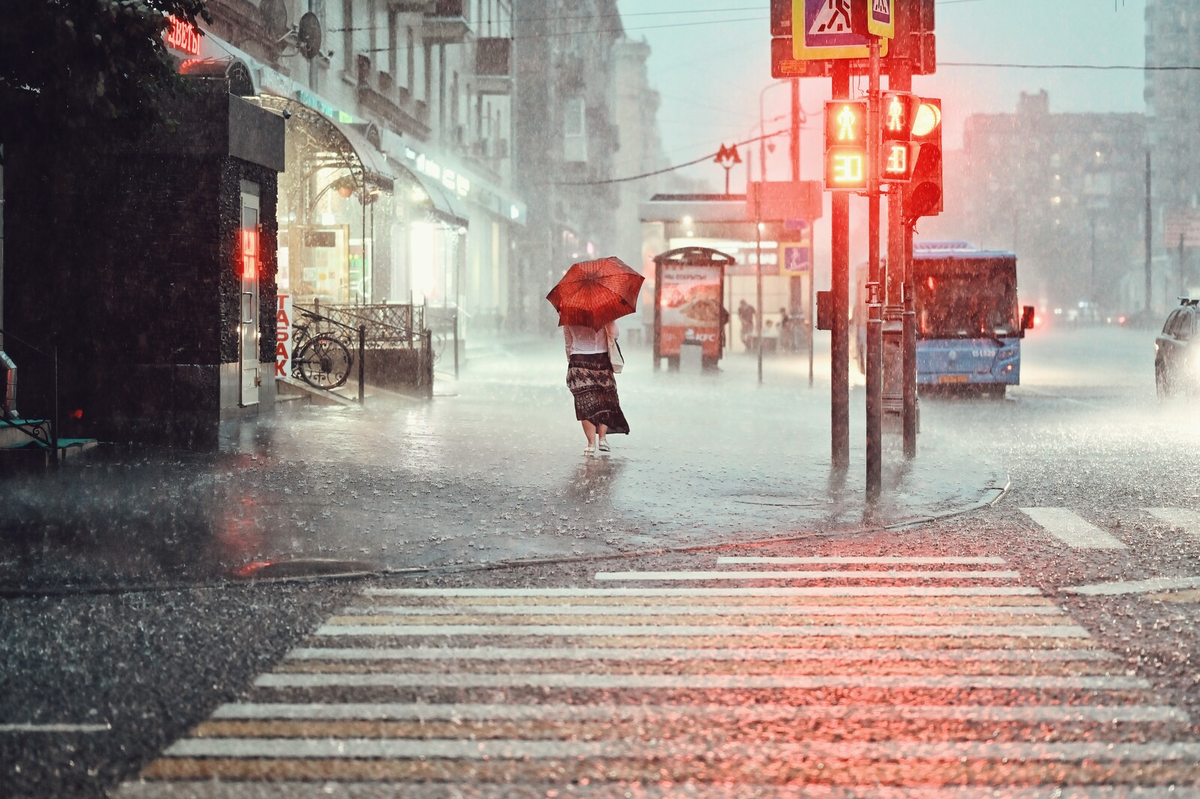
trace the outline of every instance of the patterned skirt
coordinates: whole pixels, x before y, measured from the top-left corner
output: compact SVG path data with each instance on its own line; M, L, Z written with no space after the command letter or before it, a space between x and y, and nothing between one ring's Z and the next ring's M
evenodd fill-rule
M609 434L629 434L629 427L620 407L614 373L607 353L575 354L570 356L566 382L574 398L576 417L579 421L589 421L596 425L607 425Z

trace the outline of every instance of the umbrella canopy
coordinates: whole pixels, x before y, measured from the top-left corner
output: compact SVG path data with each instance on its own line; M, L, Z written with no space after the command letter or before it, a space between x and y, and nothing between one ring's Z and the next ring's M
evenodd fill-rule
M615 319L635 311L638 294L645 278L614 255L603 258L574 264L554 288L548 293L547 298L559 313L559 325L583 325L597 330Z

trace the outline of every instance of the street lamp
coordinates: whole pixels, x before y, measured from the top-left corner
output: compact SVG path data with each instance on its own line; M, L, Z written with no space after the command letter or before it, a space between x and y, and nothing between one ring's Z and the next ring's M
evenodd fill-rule
M777 81L761 89L759 99L759 119L760 135L759 139L760 161L760 188L755 197L756 263L756 288L757 302L756 325L757 359L758 383L763 384L763 356L762 352L763 342L762 332L763 324L762 248L761 242L762 238L761 201L762 192L761 187L765 180L766 156L764 117L764 98L767 91L776 86L790 85L788 81Z

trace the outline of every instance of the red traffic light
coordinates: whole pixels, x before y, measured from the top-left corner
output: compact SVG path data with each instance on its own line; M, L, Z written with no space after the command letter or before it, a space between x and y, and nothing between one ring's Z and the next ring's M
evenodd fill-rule
M913 224L918 218L936 215L943 210L943 174L941 108L941 99L923 98L915 116L912 131L912 140L919 145L919 151L908 190L905 194L903 214L906 224Z

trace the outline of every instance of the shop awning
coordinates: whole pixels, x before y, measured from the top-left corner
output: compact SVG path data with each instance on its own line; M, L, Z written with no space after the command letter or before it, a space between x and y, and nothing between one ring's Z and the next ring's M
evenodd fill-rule
M454 226L465 227L469 226L469 215L464 202L460 199L455 191L446 187L438 180L415 169L406 170L420 186L429 199L430 213L440 220Z
M304 150L309 158L315 161L315 166L347 169L361 185L391 194L394 190L395 174L385 155L355 125L339 122L295 99L263 93L258 99L262 106L289 116L288 135L295 133L306 137Z

